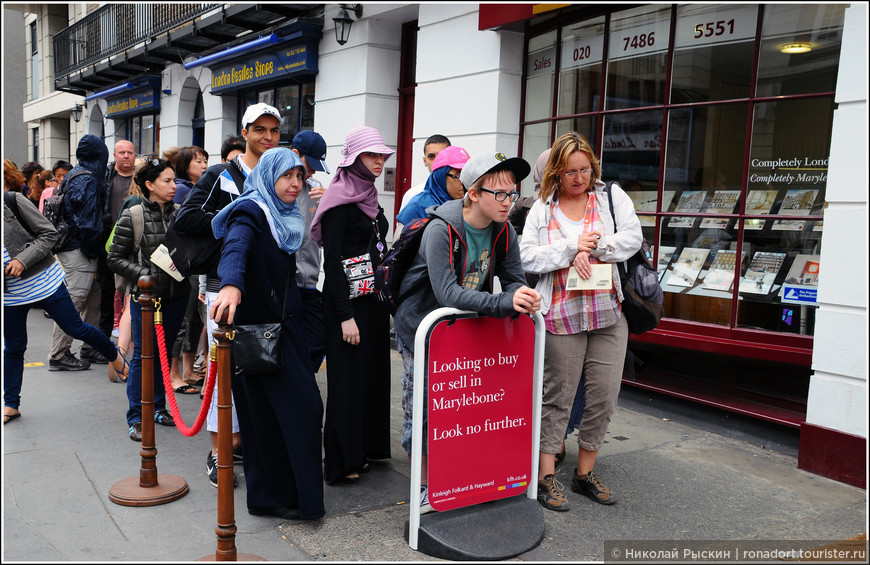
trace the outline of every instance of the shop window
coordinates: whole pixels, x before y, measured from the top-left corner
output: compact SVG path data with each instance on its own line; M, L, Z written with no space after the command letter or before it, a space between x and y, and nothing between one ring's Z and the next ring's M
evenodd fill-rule
M521 127L523 157L531 163L560 135L573 130L587 137L600 156L603 180L617 180L634 202L645 238L651 243L665 295L665 326L691 332L689 323L704 324L698 332L745 340L745 330L813 335L817 281L821 268L820 249L839 53L845 5L801 4L723 5L646 5L578 22L543 21L530 32L527 46L524 109ZM786 43L809 43L808 52L789 54L782 51ZM532 194L532 179L523 183L523 195ZM599 89L603 83L606 96L602 105ZM547 63L557 56L555 69Z
M563 116L598 111L600 102L600 88L605 34L604 17L599 17L584 23L567 27L562 31L558 103L556 115Z
M671 103L685 103L742 98L749 96L758 10L757 6L741 6L733 9L726 5L685 5L677 7L677 13L671 87Z
M525 120L548 118L552 115L552 104L556 65L556 43L557 33L554 31L540 36L529 39L526 71L525 96Z
M550 137L550 129L551 125L549 122L541 123L531 124L524 127L522 156L533 168L540 154L551 146ZM533 174L529 174L521 183L521 192L522 196L531 196L534 192L534 183Z
M556 123L556 137L574 131L578 132L585 137L592 147L598 147L598 123L599 121L597 113L592 115L582 116L573 118L558 120Z
M670 7L663 8L653 5L614 14L612 18L609 39L607 72L606 109L642 107L664 104L664 99L667 56L670 32Z
M281 126L279 144L288 146L297 133L304 129L314 130L315 87L313 82L299 84L294 84L258 91L246 91L239 96L240 105L239 112L240 117L248 106L258 103L265 103L273 106L280 112L283 119Z
M280 87L276 89L276 95L277 107L283 118L283 122L281 126L281 134L280 139L283 141L291 141L297 132L300 111L299 104L299 85L289 85L291 86Z
M30 26L31 80L31 94L30 101L39 98L39 58L38 45L39 45L37 29L37 22L33 21Z
M758 104L755 110L747 186L746 216L757 216L744 221L743 246L747 261L740 285L741 302L737 322L738 326L813 335L812 324L818 273L821 267L819 260L834 104L831 98L776 101ZM800 317L800 324L784 324L784 307L793 307L793 318ZM770 220L760 217L765 215L776 216Z
M616 180L627 189L643 190L647 187L656 187L658 183L662 140L662 111L657 110L613 114L604 116L604 130L600 156L602 172L602 180Z
M757 96L762 97L790 95L819 92L834 92L836 85L844 12L847 4L773 4L766 6L758 64Z

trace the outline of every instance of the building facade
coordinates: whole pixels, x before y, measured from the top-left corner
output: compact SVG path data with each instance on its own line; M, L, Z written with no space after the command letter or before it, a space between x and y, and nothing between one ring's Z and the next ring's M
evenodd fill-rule
M223 137L239 133L239 117L246 106L259 100L276 106L284 116L281 140L287 143L300 129L313 129L325 136L331 169L339 161L344 135L359 124L376 127L397 152L377 182L382 206L391 216L406 189L424 181L428 173L421 163L424 139L438 132L474 154L496 150L534 160L562 133L576 130L589 139L601 159L604 180L617 180L634 200L666 293L665 316L657 329L632 338L624 382L801 429L799 467L863 487L866 482L867 390L867 10L865 4L585 4L342 4L239 4L21 5L24 26L34 24L38 50L28 49L28 101L24 105L28 151L68 159L82 133L102 135L110 146L118 139L130 139L140 154L182 145L201 144L216 163ZM350 21L348 37L335 34ZM530 180L520 188L531 195Z

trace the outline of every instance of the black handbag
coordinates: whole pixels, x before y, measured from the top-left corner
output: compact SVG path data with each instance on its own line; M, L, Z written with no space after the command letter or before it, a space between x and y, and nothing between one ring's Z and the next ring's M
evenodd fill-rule
M282 322L275 323L243 325L236 325L234 342L235 360L235 376L245 378L257 375L267 375L281 372L284 368L281 345Z
M652 264L648 256L649 250L647 242L643 240L641 248L634 255L624 262L618 264L618 268L623 294L622 310L628 324L629 332L636 334L640 334L655 328L658 324L663 314L664 295L660 285L656 268ZM608 196L610 212L614 223L614 234L618 231L613 205L613 200L611 192L611 183L607 183L605 190Z
M238 325L234 326L235 334L233 346L235 357L235 376L245 378L261 375L268 375L283 372L284 366L281 344L282 322L270 322L272 323ZM283 317L290 277L288 275L281 314Z

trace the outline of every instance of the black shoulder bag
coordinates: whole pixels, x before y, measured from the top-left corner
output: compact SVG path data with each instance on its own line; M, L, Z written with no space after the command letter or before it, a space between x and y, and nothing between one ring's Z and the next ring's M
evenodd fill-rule
M623 293L622 311L625 316L631 333L640 334L655 328L662 317L664 297L658 278L657 273L648 256L649 250L648 242L644 239L640 248L634 255L624 262L617 264ZM614 211L611 189L612 182L608 182L604 190L607 195L610 211L614 224L614 233L617 233L617 223Z
M247 378L259 375L268 375L282 372L285 366L283 360L281 345L282 321L260 324L235 325L234 349L235 355L235 373L237 377ZM291 276L288 275L284 293L284 301L282 307L281 314L283 318Z

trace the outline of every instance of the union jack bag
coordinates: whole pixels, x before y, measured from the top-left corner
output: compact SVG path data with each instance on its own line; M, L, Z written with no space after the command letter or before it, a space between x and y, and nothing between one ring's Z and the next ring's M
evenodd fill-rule
M348 281L349 291L349 298L353 299L375 293L374 274L374 270L369 252L365 254L342 260L342 266Z

